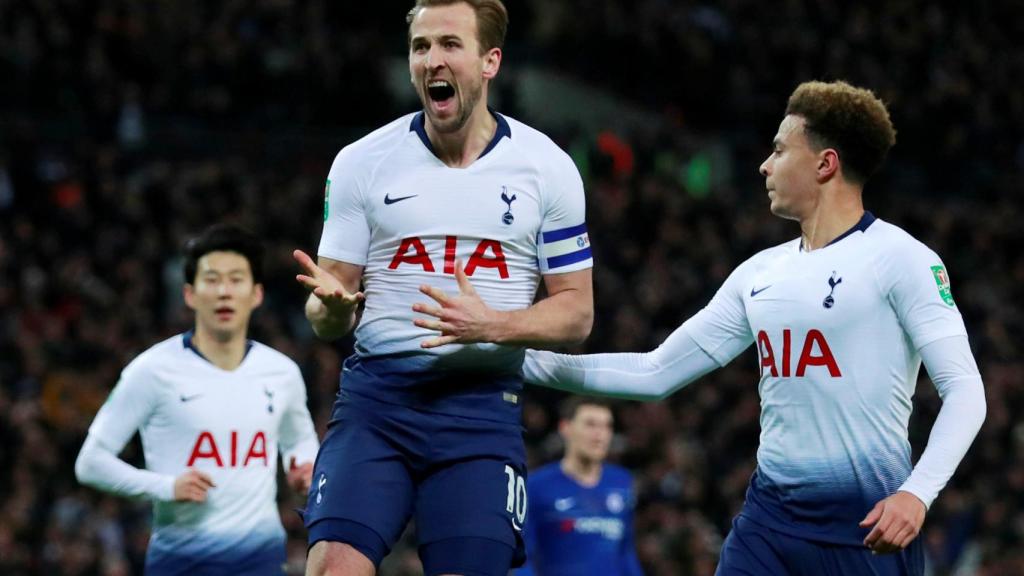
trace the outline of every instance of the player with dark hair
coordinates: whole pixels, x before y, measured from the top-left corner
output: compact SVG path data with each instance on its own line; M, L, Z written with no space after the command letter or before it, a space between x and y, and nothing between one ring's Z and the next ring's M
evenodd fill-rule
M565 444L564 456L561 460L531 471L527 484L530 509L524 531L528 555L528 566L516 572L516 576L586 576L597 574L604 576L643 576L635 550L633 519L634 500L631 475L626 469L606 463L613 433L613 412L606 401L592 397L573 396L562 403L559 430Z
M287 484L304 495L308 490L318 441L306 403L305 385L297 364L282 354L246 337L252 311L262 303L262 246L253 235L232 225L214 225L185 245L184 300L195 313L195 329L166 340L143 352L125 368L118 383L97 415L75 464L78 481L118 495L154 500L153 530L146 559L146 574L281 575L285 561L285 534L276 504L278 452L287 464ZM141 436L147 468L139 470L117 457L137 430Z

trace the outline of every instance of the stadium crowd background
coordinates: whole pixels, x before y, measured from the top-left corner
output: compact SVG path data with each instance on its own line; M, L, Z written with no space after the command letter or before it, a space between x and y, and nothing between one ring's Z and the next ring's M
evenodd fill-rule
M238 220L268 240L267 301L255 318L255 337L287 353L304 368L314 418L322 432L336 390L339 359L352 346L317 343L305 322L290 250L317 248L324 177L337 148L415 106L388 89L388 72L404 55L406 2L355 3L320 0L244 0L197 2L106 0L5 0L0 9L0 574L139 575L148 534L149 506L102 495L76 485L72 465L89 423L126 362L151 344L188 327L190 316L181 306L178 252L184 238L218 219ZM496 98L500 110L549 132L577 160L587 185L589 226L595 253L596 325L582 351L647 350L706 302L734 266L760 249L792 238L798 228L770 216L757 166L767 153L788 94L800 80L842 78L872 88L890 104L899 139L883 173L867 187L866 204L876 215L902 226L944 256L983 376L989 405L987 421L967 458L928 515L925 536L932 574L1024 575L1024 343L1022 234L1024 171L1024 4L1014 2L934 3L906 0L860 2L728 0L720 3L656 0L509 0L512 24ZM634 471L638 483L637 542L648 575L712 575L718 546L743 498L759 436L755 357L751 353L660 404L619 403L614 458ZM528 68L552 70L657 120L625 127L574 124L570 113L555 127L532 121L515 71ZM524 409L525 433L533 465L558 457L554 392L532 389ZM917 457L940 403L923 370L910 434ZM293 509L302 501L281 491L292 561L301 570L305 534ZM403 544L381 575L416 574L415 551ZM133 444L128 457L140 464L141 451Z

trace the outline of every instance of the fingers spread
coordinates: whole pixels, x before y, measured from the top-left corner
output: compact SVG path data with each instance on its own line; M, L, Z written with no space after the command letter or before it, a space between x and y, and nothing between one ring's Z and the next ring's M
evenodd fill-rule
M443 320L443 309L438 307L429 306L428 304L417 303L412 306L413 311L424 314L430 315Z
M426 285L421 285L420 291L433 299L443 306L448 303L448 298L443 291L435 287Z
M471 295L476 295L475 289L465 273L462 264L461 260L456 260L455 267L455 273L458 285L461 293Z
M306 288L310 290L314 290L320 285L318 281L313 277L302 274L296 275L296 280Z
M293 257L308 275L312 276L316 276L319 270L319 268L309 255L301 250L297 249L293 251Z
M456 342L458 341L458 336L442 336L426 340L421 343L421 348L428 349L437 347Z

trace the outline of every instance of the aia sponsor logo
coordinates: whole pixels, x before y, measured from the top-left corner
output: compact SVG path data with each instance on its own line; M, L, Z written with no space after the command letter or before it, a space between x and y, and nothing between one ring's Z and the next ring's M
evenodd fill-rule
M432 258L420 237L410 237L402 240L388 267L393 270L397 269L402 266L419 266L424 272L436 273L434 258L442 257L443 273L454 275L455 269L456 251L460 240L455 236L446 236L443 256L435 254ZM464 270L467 276L472 277L478 268L487 268L496 270L501 279L509 279L509 273L504 251L500 242L496 240L483 239L479 241L473 253L465 264Z
M760 330L757 335L757 344L760 357L760 372L762 377L768 371L772 377L804 377L809 368L819 367L827 369L830 376L838 379L842 374L825 336L818 329L812 329L807 332L800 347L800 354L796 361L795 370L792 370L792 330L784 329L781 335L781 349L777 336L774 344L766 331ZM781 350L781 354L777 354L775 350Z
M186 466L191 468L197 461L208 461L219 468L227 467L234 468L260 464L265 467L269 465L266 436L263 431L257 431L251 439L246 439L240 444L239 431L232 430L228 438L222 438L220 444L211 431L201 431L195 441ZM244 452L240 452L239 447L247 446Z

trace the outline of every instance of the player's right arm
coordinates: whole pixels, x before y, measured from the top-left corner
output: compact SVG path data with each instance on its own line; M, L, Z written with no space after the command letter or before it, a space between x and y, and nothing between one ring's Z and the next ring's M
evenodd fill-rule
M733 272L708 305L678 328L655 350L644 353L612 353L581 355L569 355L528 349L523 367L524 380L529 383L578 393L638 400L661 400L717 368L726 365L754 341L741 294L750 266L743 264Z
M156 407L157 397L144 369L134 363L125 369L118 383L96 417L75 463L75 474L79 482L97 489L123 496L145 498L164 501L204 501L208 489L214 486L212 479L205 473L190 468L177 477L137 468L117 457L131 438L148 420Z
M359 289L364 267L320 256L315 264L311 257L300 250L295 250L293 256L305 272L296 276L297 280L311 291L305 307L305 314L317 336L325 340L333 340L348 334L356 324L356 317L359 303L365 298Z
M311 292L305 306L305 314L317 336L325 340L337 339L349 333L356 326L358 305L365 297L359 290L370 240L370 230L364 206L364 189L368 186L366 172L367 159L357 147L349 146L340 151L333 161L326 183L323 228L316 262L308 255L300 250L294 250L293 255L303 271L295 278Z

